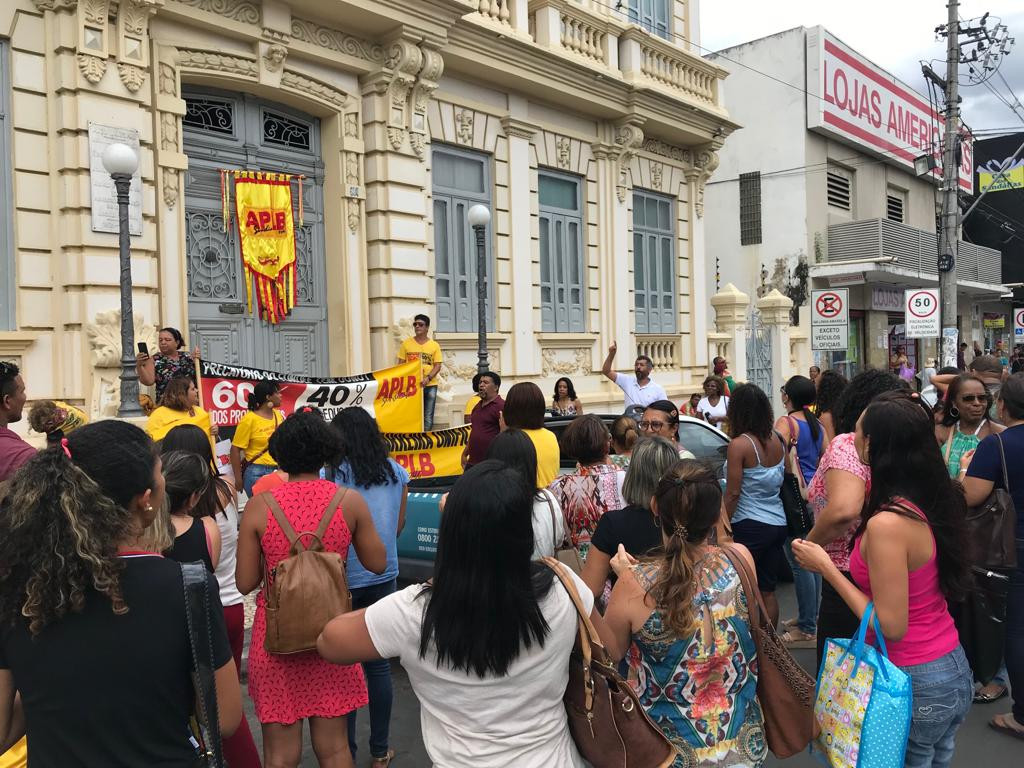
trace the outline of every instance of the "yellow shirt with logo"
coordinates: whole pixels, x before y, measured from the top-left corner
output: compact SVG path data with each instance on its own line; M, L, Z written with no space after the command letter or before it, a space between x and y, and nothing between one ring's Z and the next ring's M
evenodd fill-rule
M416 341L415 337L409 337L403 341L398 353L399 362L411 362L417 360L421 362L421 381L425 380L435 364L440 364L442 360L441 348L437 342L432 339L421 345ZM423 385L430 387L438 385L435 378L429 383Z
M270 437L283 420L283 416L275 411L273 418L267 419L250 410L242 418L237 426L232 439L232 445L244 451L246 461L261 465L276 466L276 462L267 450Z

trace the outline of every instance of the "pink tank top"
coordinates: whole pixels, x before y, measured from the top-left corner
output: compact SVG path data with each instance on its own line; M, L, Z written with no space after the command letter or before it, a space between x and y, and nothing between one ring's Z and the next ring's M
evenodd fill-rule
M886 642L890 661L902 667L931 662L954 650L959 643L958 634L939 583L936 543L932 533L933 552L928 561L920 567L908 573L908 628L903 640ZM873 599L867 565L860 552L861 537L857 537L850 555L850 573L855 583L868 597ZM920 516L927 524L927 518L919 508L905 499L899 498L896 502ZM867 636L870 642L874 642L874 631L869 629Z

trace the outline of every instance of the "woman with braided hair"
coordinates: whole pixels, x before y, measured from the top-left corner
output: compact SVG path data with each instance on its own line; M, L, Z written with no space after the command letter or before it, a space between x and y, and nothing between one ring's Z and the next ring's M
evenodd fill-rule
M21 721L14 704L17 679L33 768L92 765L131 768L148 764L189 768L198 759L188 726L195 705L182 576L178 564L141 547L164 499L164 481L152 441L138 428L125 422L106 420L84 426L28 461L13 478L0 513L0 744L13 739L11 723ZM211 600L211 624L220 729L225 736L234 731L241 717L240 689L224 627L215 578L210 574L207 586Z
M763 766L767 753L762 714L757 697L756 649L749 630L747 605L755 596L743 594L743 587L732 558L743 558L749 571L753 571L753 559L744 547L733 544L730 553L708 543L719 518L722 494L714 472L697 460L680 460L660 478L649 506L660 527L664 548L658 556L638 562L621 548L611 564L618 576L606 614L602 638L613 659L621 659L629 650L630 679L636 678L641 704L680 753L673 766Z

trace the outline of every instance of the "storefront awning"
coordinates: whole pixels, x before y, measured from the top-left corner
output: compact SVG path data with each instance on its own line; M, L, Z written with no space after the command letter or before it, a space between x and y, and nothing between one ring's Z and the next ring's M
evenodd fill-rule
M832 261L809 266L810 277L816 286L829 287L838 287L858 285L888 285L905 288L924 287L934 287L939 285L938 276L896 265L895 260L873 258L860 260ZM1011 291L1005 285L964 280L957 281L958 294L981 300L995 300Z

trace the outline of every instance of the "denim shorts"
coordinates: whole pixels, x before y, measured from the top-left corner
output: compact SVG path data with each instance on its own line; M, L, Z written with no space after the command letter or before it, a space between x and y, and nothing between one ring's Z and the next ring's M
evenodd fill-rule
M958 645L953 651L933 661L918 665L903 666L899 668L912 678L913 712L904 768L944 768L951 764L956 732L964 720L970 708L974 691L973 677L962 647Z
M735 541L745 546L750 552L754 560L759 591L766 593L774 592L779 577L785 565L784 546L789 536L786 525L777 526L750 519L745 519L731 523Z

